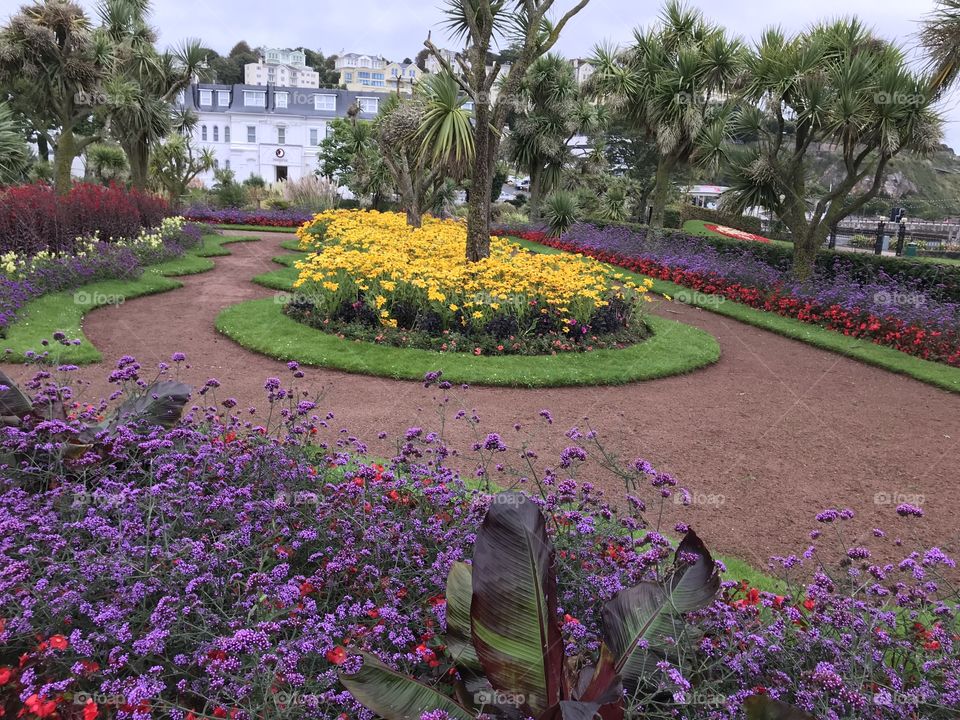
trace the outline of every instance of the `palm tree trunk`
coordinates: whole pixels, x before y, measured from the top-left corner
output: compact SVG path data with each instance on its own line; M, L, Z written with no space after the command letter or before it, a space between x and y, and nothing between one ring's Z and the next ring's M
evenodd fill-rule
M539 167L530 167L530 180L529 217L531 222L538 222L542 217L542 199L543 174Z
M146 142L139 137L123 147L127 155L130 171L130 180L132 188L139 191L144 191L147 189L148 177L149 155L149 148Z
M56 192L62 196L71 190L72 180L71 170L73 161L77 154L75 138L72 128L64 128L58 139L54 159L54 180Z
M670 189L672 172L676 163L675 159L670 156L662 156L658 162L655 184L652 194L652 204L653 208L650 223L652 227L660 228L664 226L665 211Z
M805 280L811 276L814 270L817 255L827 236L829 229L824 223L813 225L805 223L806 227L799 234L791 227L794 243L793 264L792 273L799 280Z
M475 110L475 157L471 175L471 191L468 204L469 210L467 225L466 257L468 261L475 262L490 256L490 217L493 174L497 147L489 128L490 116L490 106L485 103L477 103Z

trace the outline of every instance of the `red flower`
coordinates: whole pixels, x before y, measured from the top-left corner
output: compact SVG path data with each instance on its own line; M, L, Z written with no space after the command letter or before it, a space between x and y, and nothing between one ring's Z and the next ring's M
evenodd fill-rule
M309 594L315 592L316 588L308 581L304 581L300 586L300 592L302 598Z
M347 654L344 648L340 646L337 646L327 652L325 656L327 660L335 665L341 665L347 660Z
M815 610L816 602L812 598L808 598L803 602L803 606L809 611Z
M5 685L10 682L13 677L14 673L13 669L9 667L0 667L0 686Z
M83 709L83 720L95 720L99 715L99 710L97 704L92 699L88 699Z
M62 635L54 635L49 638L49 646L54 649L62 651L67 649L69 645L67 638Z
M226 718L228 715L227 711L223 708L218 706L213 710L213 716L217 718Z

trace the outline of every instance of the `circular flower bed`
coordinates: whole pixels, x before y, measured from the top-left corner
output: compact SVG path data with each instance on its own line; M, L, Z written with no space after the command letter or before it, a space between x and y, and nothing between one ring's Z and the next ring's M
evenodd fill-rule
M624 347L644 339L649 332L641 317L640 302L649 288L580 255L550 255L531 252L503 238L491 238L491 257L475 263L465 262L466 232L462 222L426 219L422 228L410 228L402 214L352 211L331 211L320 214L297 232L303 248L314 251L296 267L300 270L295 297L285 310L291 317L324 331L366 341L445 352L503 355L530 355Z

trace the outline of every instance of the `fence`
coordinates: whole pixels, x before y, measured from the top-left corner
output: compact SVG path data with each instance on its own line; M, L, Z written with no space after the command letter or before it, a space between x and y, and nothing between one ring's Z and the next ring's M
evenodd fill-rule
M831 229L827 242L828 248L873 253L879 255L885 252L892 252L897 255L921 255L960 256L960 225L951 223L869 221L855 220L842 223Z

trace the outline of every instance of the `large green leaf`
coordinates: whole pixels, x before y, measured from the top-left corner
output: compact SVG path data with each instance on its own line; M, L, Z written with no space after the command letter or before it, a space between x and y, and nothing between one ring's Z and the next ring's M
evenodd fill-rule
M482 667L472 644L470 610L473 590L472 567L462 562L456 562L451 566L446 585L446 618L447 630L445 639L449 653L458 667L465 668L474 674L482 672Z
M142 394L128 400L119 407L111 420L101 427L115 428L118 424L144 422L152 426L160 425L166 428L172 427L180 418L184 407L192 392L191 386L175 381L163 381L154 384L144 390Z
M477 536L473 566L473 592L471 610L473 644L486 676L495 689L523 696L530 714L537 715L559 703L564 696L563 687L564 649L556 614L556 578L554 568L554 550L546 532L544 517L536 505L519 491L496 495Z
M364 663L358 674L350 675L341 672L339 676L341 682L359 703L385 720L418 720L424 712L442 710L455 720L474 720L474 715L439 690L391 669L374 656L367 653L361 653Z
M12 380L4 373L0 370L0 417L20 418L31 412L33 406L30 400L20 390Z
M605 638L615 657L616 668L626 685L634 686L653 672L656 662L666 659L674 661L678 660L676 648L683 640L686 627L683 614L703 608L713 601L720 587L719 575L714 561L700 539L691 531L684 539L677 550L674 568L664 583L646 582L620 592L603 608ZM694 556L697 560L691 564L681 558Z
M776 700L764 695L754 695L744 700L744 707L746 708L747 720L814 720L813 716L806 713L783 702Z

